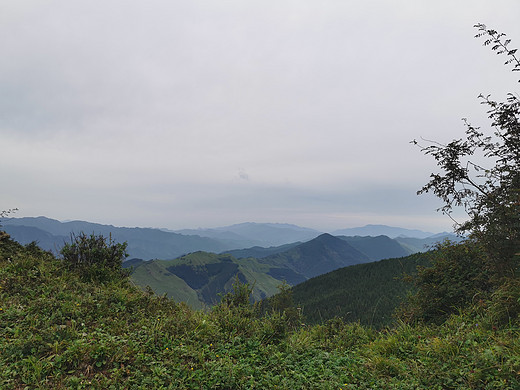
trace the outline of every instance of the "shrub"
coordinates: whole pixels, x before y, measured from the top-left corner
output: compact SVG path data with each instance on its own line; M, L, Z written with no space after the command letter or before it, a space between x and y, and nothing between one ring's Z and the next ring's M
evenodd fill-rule
M71 234L71 243L66 243L60 252L66 265L70 269L79 273L84 279L89 280L105 281L118 276L120 277L129 275L127 271L122 269L122 262L128 255L126 251L127 243L117 243L113 241L111 235L108 239L101 235L97 236L93 234L89 236L82 232L79 235Z
M418 273L414 281L418 291L409 298L408 305L400 312L402 319L441 323L449 316L465 306L475 300L484 300L489 298L493 285L490 279L489 261L485 255L480 245L470 241L458 244L448 241L438 244L435 251L431 253L431 267L418 267Z
M520 315L520 280L516 278L514 279L509 279L503 284L493 293L489 303L488 313L495 323L501 325L507 324L513 321L517 321Z

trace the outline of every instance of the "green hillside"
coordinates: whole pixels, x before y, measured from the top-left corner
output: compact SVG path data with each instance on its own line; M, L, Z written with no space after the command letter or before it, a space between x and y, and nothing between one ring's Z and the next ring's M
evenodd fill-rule
M282 281L267 274L271 268L267 265L258 263L256 259L242 259L238 260L227 254L220 255L206 252L195 252L173 260L157 260L141 263L134 270L131 277L135 284L144 287L149 286L158 294L164 294L178 302L184 302L194 308L200 308L216 304L220 299L220 295L232 290L233 284L237 278L243 283L250 283L253 287L252 296L253 300L260 300L276 293Z
M399 304L405 297L412 286L403 280L405 274L410 275L415 273L418 265L424 266L429 263L428 254L415 254L404 258L389 259L346 267L313 278L292 288L294 303L303 310L303 314L309 323L322 323L327 320L336 317L341 317L348 321L358 321L363 324L378 327L391 324L392 315Z
M199 309L203 307L202 303L199 299L196 291L189 286L183 279L167 271L160 260L145 262L142 266L136 267L131 276L133 282L140 286L153 286L153 290L156 294L161 295L165 294L170 298L178 302L184 302L194 308Z
M505 326L495 323L488 310L470 309L452 317L442 325L399 325L382 333L356 324L348 324L337 320L316 326L304 326L298 318L288 317L285 312L272 312L263 317L247 300L247 289L239 287L220 304L207 311L194 311L185 305L141 291L122 274L113 274L112 279L87 281L60 260L32 245L23 247L0 233L0 388L8 390L23 389L101 389L313 389L515 389L520 387L520 336L518 319L514 318Z

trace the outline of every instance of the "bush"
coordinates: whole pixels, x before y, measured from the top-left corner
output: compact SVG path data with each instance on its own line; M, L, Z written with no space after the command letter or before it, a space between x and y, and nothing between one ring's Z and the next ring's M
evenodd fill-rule
M82 232L78 235L71 234L71 243L66 243L60 252L66 265L70 269L77 272L86 280L91 280L104 281L118 276L120 277L127 276L128 272L122 269L122 263L128 255L126 251L127 243L117 243L112 240L111 235L108 239L101 235L97 236L93 234L89 236Z
M414 280L418 292L410 297L407 306L399 313L402 319L441 323L450 315L474 301L484 300L488 299L494 286L490 278L490 262L479 244L469 241L458 244L448 241L438 244L435 251L431 253L431 267L418 267L418 273Z
M489 303L488 315L489 315L497 325L506 325L512 322L517 321L520 316L520 280L517 278L513 279L509 279L493 293Z

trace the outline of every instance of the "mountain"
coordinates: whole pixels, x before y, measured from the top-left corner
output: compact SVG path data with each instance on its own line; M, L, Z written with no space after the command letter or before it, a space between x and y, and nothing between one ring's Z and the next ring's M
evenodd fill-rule
M13 225L8 225L3 223L2 229L17 241L24 245L28 244L32 242L37 242L40 248L49 251L58 252L63 245L64 242L69 241L70 237L63 235L54 235L49 232L33 226Z
M130 256L145 259L161 258L166 259L176 258L187 253L201 250L215 252L221 252L227 249L233 249L218 241L205 237L183 235L150 228L136 228L118 227L81 221L62 222L44 217L27 217L23 218L12 218L2 221L3 227L16 240L21 238L25 241L40 241L44 237L45 249L59 250L66 241L70 241L70 234L82 232L89 234L101 234L107 237L111 236L116 242L128 242L128 252ZM20 227L36 228L38 230L30 229L21 229ZM45 236L42 231L50 234Z
M336 236L376 236L385 235L391 238L395 238L401 236L405 237L426 238L434 235L434 233L425 232L420 230L414 230L388 226L384 225L367 225L363 227L348 228L346 229L337 230L331 233Z
M230 250L225 252L237 258L244 258L253 257L258 259L266 257L272 255L284 252L292 248L301 244L301 242L297 242L278 246L272 246L267 248L258 246L256 246L249 248Z
M212 229L187 229L174 231L177 233L186 234L195 234L204 237L233 240L238 241L248 242L251 244L240 246L243 248L250 246L261 246L265 247L281 245L299 241L308 241L318 236L323 233L313 229L296 226L291 224L263 223L254 223L248 222L224 227L220 227Z
M175 232L158 229L118 227L82 221L74 221L62 222L44 217L27 217L23 218L9 218L2 221L5 230L15 239L23 243L35 241L44 249L58 252L65 242L70 242L70 234L80 232L110 235L115 241L128 243L128 250L130 257L146 259L173 259L188 253L199 251L220 253L227 252L238 258L250 257L261 258L276 255L318 237L321 233L315 230L288 224L245 223L211 229L184 230ZM384 257L395 257L424 250L424 246L443 239L438 235L426 238L410 238L400 237L396 239L407 252L403 253L393 244L377 235L373 241L367 238L346 240L353 247L367 256L369 260L377 260ZM402 235L406 233L420 235L416 231L379 225L368 225L363 228L348 229L337 232L348 232L363 231L367 233L384 230ZM450 239L457 237L451 234Z
M284 252L272 255L259 259L260 262L267 264L285 267L297 273L309 278L346 266L370 261L370 259L347 242L341 239L325 233L312 240L296 246ZM289 279L288 283L293 284Z
M353 247L368 257L371 261L375 261L387 258L393 258L406 256L413 253L424 251L422 247L418 249L412 245L406 244L407 240L415 240L421 243L434 241L433 237L429 239L403 239L402 243L399 239L392 239L386 236L381 235L376 237L370 236L339 236L337 237L347 242ZM238 258L254 257L259 259L284 252L301 244L300 241L295 243L287 244L280 246L266 248L257 246L249 248L231 250L224 252L230 254Z
M307 321L312 324L326 321L335 317L340 317L353 322L359 321L363 324L378 327L389 325L392 320L392 314L413 286L403 280L404 274L414 274L418 265L427 266L429 262L428 253L420 253L403 258L387 259L343 268L315 277L291 288L295 305L301 309Z
M376 237L368 236L363 237L359 236L350 237L342 236L337 237L347 242L356 249L367 256L371 261L375 261L388 258L394 258L406 256L413 252L401 245L397 240L389 238L388 236L381 235Z
M464 238L450 233L441 233L423 239L408 237L397 237L395 240L403 247L407 249L411 253L424 252L432 248L436 243L441 242L448 240L456 242L461 242Z
M100 234L107 236L111 235L113 239L119 242L128 242L128 251L131 257L136 257L144 259L152 259L156 258L169 259L175 258L187 253L198 251L206 251L218 253L226 251L260 245L265 246L282 245L299 241L307 241L319 235L318 231L287 224L270 224L246 223L212 229L181 230L176 232L163 229L118 227L82 221L74 221L62 222L45 217L26 217L22 218L10 218L2 221L5 230L11 232L14 239L25 243L37 241L44 249L58 251L64 243L70 241L70 234L82 232ZM20 227L33 228L24 230Z

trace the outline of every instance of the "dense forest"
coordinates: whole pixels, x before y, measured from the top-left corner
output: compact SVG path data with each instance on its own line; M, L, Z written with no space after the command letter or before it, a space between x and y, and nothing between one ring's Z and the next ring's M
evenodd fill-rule
M400 303L406 299L408 293L413 287L409 280L412 275L416 273L417 266L428 266L430 253L420 253L403 258L389 259L346 267L311 279L292 288L294 305L301 310L306 322L312 324L322 323L327 320L337 317L352 322L359 322L364 325L380 328L391 324L395 319L393 315Z

